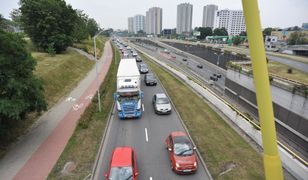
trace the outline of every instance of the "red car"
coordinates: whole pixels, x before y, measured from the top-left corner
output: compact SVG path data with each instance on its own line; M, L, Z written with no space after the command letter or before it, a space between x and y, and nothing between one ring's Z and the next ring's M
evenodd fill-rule
M197 165L198 167L197 161L197 157L194 150L196 149L196 148L192 146L191 140L187 137L186 133L180 131L176 131L176 132L169 133L171 134L166 138L166 147L168 151L170 156L171 166L172 170L179 174L184 174L195 173L197 170Z
M133 148L129 147L118 147L113 150L112 157L108 171L109 172L105 174L106 180L137 180L138 172L137 163L137 159L136 154Z

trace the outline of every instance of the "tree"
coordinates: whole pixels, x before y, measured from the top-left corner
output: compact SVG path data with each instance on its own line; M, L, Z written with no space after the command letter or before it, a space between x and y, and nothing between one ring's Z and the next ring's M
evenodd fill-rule
M40 112L43 110L46 110L47 105L43 93L43 89L41 81L34 76L33 72L36 65L36 61L32 57L30 53L28 53L25 44L25 42L20 35L6 32L0 29L0 91L0 137L5 134L10 127L15 126L18 121L24 118L27 113L35 111Z
M238 45L242 42L242 38L241 40L240 36L237 36L233 38L232 43L237 46Z
M266 27L263 31L263 36L265 37L266 36L270 36L273 29L269 27L267 29Z
M90 35L88 31L87 25L88 23L88 16L85 14L84 14L82 10L76 10L77 18L76 22L74 26L73 37L75 42L80 42L80 41L85 39L89 37Z
M292 45L303 44L308 44L308 38L306 38L304 33L300 32L293 32L288 39L288 45Z
M99 28L99 27L96 21L92 18L90 18L87 23L87 29L91 37L92 37L98 32Z
M14 9L10 12L10 16L12 20L15 24L16 26L21 27L21 13L20 9Z
M0 15L0 29L4 29L4 19L1 13Z
M73 40L73 34L75 25L78 17L75 11L70 5L66 5L65 0L20 0L21 20L25 31L29 36L37 47L47 50L48 46L53 43L55 51L58 53L65 50L68 46L72 44Z
M200 31L200 36L198 36L198 39L204 40L207 36L211 36L212 34L212 29L209 27L200 27L196 29L198 30L196 31Z
M228 36L228 34L227 30L223 27L222 28L218 28L214 29L213 35L216 36Z

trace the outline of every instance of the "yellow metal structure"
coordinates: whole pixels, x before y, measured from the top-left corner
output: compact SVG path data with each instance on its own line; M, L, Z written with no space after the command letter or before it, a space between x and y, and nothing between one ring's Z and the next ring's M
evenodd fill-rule
M274 119L272 103L267 65L265 53L262 33L260 20L259 11L257 0L242 0L242 3L244 11L246 26L249 44L250 54L252 60L253 74L256 91L258 110L261 127L262 138L263 142L264 155L263 155L265 174L267 180L282 180L283 178L281 161L278 152L276 133Z

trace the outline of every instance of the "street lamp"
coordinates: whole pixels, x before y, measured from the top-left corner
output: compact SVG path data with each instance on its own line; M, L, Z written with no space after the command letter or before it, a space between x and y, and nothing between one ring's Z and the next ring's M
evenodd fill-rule
M219 66L219 64L220 56L224 54L225 53L217 54L219 53L215 53L213 54L217 55L218 59L217 57L217 66Z
M99 112L101 112L101 108L100 95L99 87L98 76L98 70L97 63L98 59L97 61L96 46L96 37L104 31L102 29L100 32L95 35L93 39L94 43L94 55L96 70L96 82L97 88L98 102Z

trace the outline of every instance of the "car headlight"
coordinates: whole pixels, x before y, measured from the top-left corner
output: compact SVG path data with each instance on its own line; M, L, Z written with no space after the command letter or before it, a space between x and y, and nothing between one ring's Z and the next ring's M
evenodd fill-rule
M193 166L194 164L195 168L197 166L197 162L194 162Z
M177 162L176 164L176 168L179 168L180 166Z

